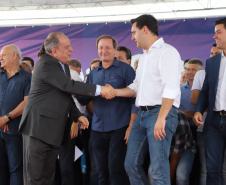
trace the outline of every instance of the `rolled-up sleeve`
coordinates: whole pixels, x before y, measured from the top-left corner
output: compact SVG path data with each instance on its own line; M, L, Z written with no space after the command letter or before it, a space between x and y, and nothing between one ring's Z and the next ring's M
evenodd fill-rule
M172 50L167 50L162 54L161 59L159 64L160 74L162 78L162 84L164 87L162 97L164 98L173 99L175 100L180 94L180 74L181 76L180 69L181 59L179 53L174 49L170 49ZM170 52L170 56L169 58L169 54Z
M135 78L133 82L134 83L132 83L127 87L135 91L137 95L138 87L137 79Z

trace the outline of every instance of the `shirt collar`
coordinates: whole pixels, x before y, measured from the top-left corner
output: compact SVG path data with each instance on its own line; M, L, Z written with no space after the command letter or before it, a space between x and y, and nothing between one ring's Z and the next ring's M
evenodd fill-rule
M119 60L115 57L115 59L111 66L109 67L113 66L120 67L119 64L120 64ZM103 69L102 65L102 61L101 61L98 66L97 68L99 72L100 69Z
M64 63L63 65L59 60L58 63L63 67L64 67Z
M13 75L19 74L20 75L22 71L24 71L23 67L20 66L20 69ZM3 73L7 74L7 72L4 68L0 73L2 73L3 75Z
M186 81L185 86L185 88L191 88L188 83L188 81Z
M154 48L159 48L165 43L162 37L160 38L154 42L151 46L148 51L148 52L152 51L150 50ZM143 50L144 54L146 51L147 50Z
M6 71L3 67L3 69L0 73L1 74L6 73Z
M225 57L223 50L221 53L221 58L225 58L226 56Z

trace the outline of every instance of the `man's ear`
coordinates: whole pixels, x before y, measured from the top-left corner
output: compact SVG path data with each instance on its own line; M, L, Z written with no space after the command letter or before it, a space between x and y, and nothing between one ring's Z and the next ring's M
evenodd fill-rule
M131 65L131 59L128 59L129 65Z
M52 50L52 55L55 57L57 57L57 48L52 48L51 52Z
M18 59L19 57L17 53L15 52L14 51L13 56L14 60Z
M146 34L148 31L149 30L145 24L143 27L144 28L142 28L144 33Z

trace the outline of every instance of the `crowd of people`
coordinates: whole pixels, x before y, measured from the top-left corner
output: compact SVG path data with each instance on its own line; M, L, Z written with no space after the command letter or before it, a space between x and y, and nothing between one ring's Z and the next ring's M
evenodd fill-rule
M131 185L168 185L172 184L181 185L226 185L226 154L225 150L226 130L226 18L220 19L215 22L215 42L211 47L210 57L206 62L206 68L201 60L194 58L185 60L183 73L181 70L181 58L179 52L172 46L164 42L164 39L158 36L158 21L151 15L144 14L130 21L131 27L132 39L143 52L131 68L132 55L130 49L124 46L118 46L117 40L112 35L102 35L96 39L96 45L99 58L91 61L90 68L83 82L80 77L82 65L80 61L71 58L72 48L69 38L61 32L50 33L43 43L38 54L39 59L34 65L34 60L29 57L21 58L21 52L18 46L12 44L2 47L0 55L1 65L0 80L0 185ZM75 160L76 148L84 149L86 172L82 175L81 158Z

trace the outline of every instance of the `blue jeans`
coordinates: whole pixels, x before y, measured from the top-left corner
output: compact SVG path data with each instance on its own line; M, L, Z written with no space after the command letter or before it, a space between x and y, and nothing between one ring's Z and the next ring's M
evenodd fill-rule
M179 185L189 185L189 177L192 169L194 158L194 152L191 152L193 151L189 149L185 151L181 154L179 162L177 167L176 174L176 184Z
M226 125L226 118L225 116L223 117L219 115L213 114L211 121L205 135L205 155L206 159L207 175L207 179L206 184L209 185L221 185L221 178L223 159L223 155L225 148L225 144L226 138L225 140L226 134L226 129L225 131Z
M125 168L130 179L131 185L148 185L147 181L146 176L142 167L145 156L148 150L149 150L150 159L152 171L152 175L154 184L152 185L170 185L169 155L171 142L172 137L177 127L178 123L178 116L176 108L172 108L166 118L166 123L165 127L166 137L160 141L154 137L154 127L159 113L160 107L158 107L147 111L142 111L140 110L132 128L129 139L127 148L127 152L125 162Z
M23 185L23 151L22 136L20 135L14 135L5 133L2 131L0 131L0 185Z
M129 185L129 179L124 168L124 163L126 152L126 146L124 138L127 127L123 127L123 128L116 130L115 130L108 132L103 132L91 131L90 142L93 153L94 160L96 168L98 175L98 185Z

